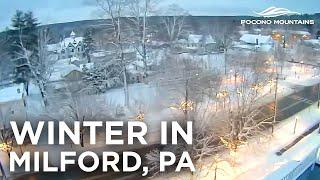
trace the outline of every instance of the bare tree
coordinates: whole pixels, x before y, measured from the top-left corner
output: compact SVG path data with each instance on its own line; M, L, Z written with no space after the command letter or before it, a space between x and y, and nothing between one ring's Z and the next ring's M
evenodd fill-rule
M36 75L36 81L40 90L41 95L44 101L44 104L47 105L48 103L46 90L47 88L47 84L50 78L53 71L53 66L51 66L55 63L50 59L49 54L47 49L47 45L48 45L51 39L50 37L50 33L48 28L44 28L46 29L41 29L39 30L38 41L38 51L39 61L36 70L37 77Z
M193 160L200 162L205 157L214 154L220 147L218 146L219 138L218 136L213 130L214 123L213 122L216 112L210 107L212 95L216 93L220 88L219 87L221 83L221 76L217 73L209 72L198 67L195 59L186 58L182 58L176 55L171 54L165 59L163 70L163 74L159 75L164 79L158 82L162 89L163 88L170 90L170 96L177 97L177 103L170 106L171 108L180 112L178 116L173 118L179 121L183 128L187 121L192 121L194 125L193 128L193 145L189 146L184 142L178 140L178 145L168 145L164 147L165 150L169 150L179 157L183 151L187 151L192 154ZM159 149L152 151L146 155L148 165L149 165L154 175L159 174Z
M176 4L171 4L165 9L167 10L163 10L161 19L163 24L164 24L165 28L168 38L169 42L171 43L177 39L183 32L185 18L188 14L187 12Z
M69 89L68 87L69 95L69 96L66 102L62 104L63 113L61 118L68 122L73 122L77 121L81 123L80 132L80 143L83 148L84 146L84 137L87 129L83 126L83 122L86 121L97 121L106 120L106 118L110 118L111 116L106 105L105 106L104 101L100 101L99 102L98 97L92 97L92 95L85 95L80 92L73 92L70 87Z
M234 69L235 73L234 78L234 90L229 90L228 95L230 105L229 105L225 111L227 111L225 119L227 126L222 130L221 141L232 151L236 151L239 145L243 144L251 137L258 134L262 135L266 135L265 130L271 126L272 122L272 117L267 116L267 117L263 114L261 105L259 102L263 97L261 93L264 87L270 82L272 75L265 72L267 68L261 54L257 53L253 53L247 57L247 62L238 65L238 69ZM239 79L236 77L240 77Z
M36 63L31 56L35 52L31 52L24 46L26 46L24 41L23 43L22 33L23 29L19 29L19 40L15 46L20 50L15 52L15 59L13 59L13 61L22 60L25 62L24 66L27 66L30 70L31 75L34 80L39 88L42 97L44 101L44 104L47 105L46 90L46 85L50 77L53 70L49 60L48 57L47 49L47 45L49 41L49 35L47 30L40 30L39 33L38 49L38 53L39 59L38 57Z
M156 6L155 3L157 2L154 0L133 0L128 2L128 6L129 12L130 17L128 18L133 24L133 29L135 33L133 35L133 40L135 45L136 43L136 49L142 60L144 64L144 70L146 74L147 68L147 44L148 40L147 36L148 24L147 22L149 14L152 10L152 8Z
M121 72L123 77L123 81L125 98L125 106L128 107L129 105L129 95L127 77L127 72L126 67L129 62L125 59L124 44L125 44L124 34L122 30L124 25L123 18L126 14L126 5L127 1L125 0L97 0L97 3L99 6L106 14L111 20L111 26L113 30L113 40L112 44L115 45L116 49L116 60L119 64L121 68Z

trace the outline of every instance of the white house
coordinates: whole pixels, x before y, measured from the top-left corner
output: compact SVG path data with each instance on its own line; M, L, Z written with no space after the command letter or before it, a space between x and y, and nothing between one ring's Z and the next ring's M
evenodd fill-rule
M56 44L51 44L47 46L49 52L58 53L60 57L58 58L64 58L79 57L83 57L84 50L85 50L83 41L83 37L77 37L74 31L73 30L70 34L70 37L65 38L60 42Z
M190 34L188 37L188 39L179 39L176 43L176 47L179 47L183 49L194 50L199 51L214 51L216 46L216 42L212 36L210 35L204 35Z
M236 42L233 47L237 49L242 49L246 50L259 51L267 52L273 50L274 43L271 36L260 35L250 34L245 34L241 36L240 41L241 42Z
M19 84L14 84L8 87L6 87L2 89L0 89L0 124L7 123L9 122L3 122L6 121L10 120L21 121L26 120L26 107L25 109L26 103L25 99L26 97L26 91L23 83Z

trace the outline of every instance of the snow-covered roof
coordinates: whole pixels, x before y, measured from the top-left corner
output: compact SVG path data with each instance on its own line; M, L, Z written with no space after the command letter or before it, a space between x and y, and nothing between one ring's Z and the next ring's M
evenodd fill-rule
M60 51L61 46L60 43L56 43L58 44L49 44L47 45L47 49L49 52L53 52L58 51L56 52Z
M142 68L144 67L144 65L143 61L134 61L133 64Z
M72 37L76 35L74 31L73 30L70 34L70 37Z
M272 50L273 46L274 45L268 44L257 45L243 44L235 44L233 47L235 48L247 50L255 50L263 52L268 52Z
M248 34L249 32L244 30L240 30L239 33L241 35Z
M106 56L106 52L102 51L97 51L99 52L93 52L91 55L94 57L98 57L96 58L101 57L105 57Z
M250 44L256 44L258 40L259 45L260 44L267 44L271 42L272 40L271 36L258 35L252 34L244 34L240 39L240 41Z
M178 43L185 44L189 42L185 39L180 39L176 42Z
M77 57L71 57L70 60L70 62L80 61L81 60Z
M205 44L212 44L216 43L216 42L211 35L207 35L206 37L205 35Z
M262 30L258 28L252 29L256 32L261 32Z
M200 35L190 34L188 38L188 42L190 43L199 44L197 43L211 44L216 43L216 42L212 36L210 35Z
M190 43L197 43L195 44L199 43L203 36L204 35L200 35L190 34L188 37L189 44Z
M14 101L22 100L25 93L24 84L22 83L20 84L16 84L12 86L1 89L0 90L0 104L3 103Z
M70 58L65 58L67 59L61 59L54 64L53 67L53 71L50 77L50 81L58 81L63 80L65 76L69 74L69 73L73 71L77 71L82 72L82 69L73 64L70 64Z
M91 69L94 67L94 63L88 63L84 64L80 64L80 69L83 70L84 68Z
M305 35L310 36L311 34L309 32L305 31L291 31L291 33L299 35Z
M307 40L304 40L304 42L306 45L319 46L320 46L320 40L318 39L311 39Z
M61 45L62 47L66 47L70 45L74 46L74 47L78 46L79 43L83 41L83 37L73 37L75 38L71 37L67 37L69 38L64 38L66 39L62 40Z

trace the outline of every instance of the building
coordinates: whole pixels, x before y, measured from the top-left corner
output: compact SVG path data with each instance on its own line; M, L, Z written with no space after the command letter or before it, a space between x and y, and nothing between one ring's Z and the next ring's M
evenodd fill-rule
M186 50L200 52L212 52L216 50L217 46L217 44L213 37L210 35L204 35L190 34L188 37L188 39L179 39L176 43L176 47L179 48Z
M144 65L143 61L139 60L136 60L128 65L126 69L127 69L128 74L129 78L129 82L134 83L139 83L143 82L143 81L146 77L145 69L145 65Z
M19 84L13 84L10 86L0 89L0 125L7 124L11 120L19 121L22 120L26 120L26 102L25 100L26 96L26 92L25 87L23 83Z
M257 51L268 52L272 50L273 50L274 44L273 40L271 36L260 35L250 34L246 34L242 35L239 42L234 43L234 44L233 48L238 49L248 50L253 51Z
M74 31L73 30L70 34L70 37L65 38L60 42L56 44L51 44L47 46L49 52L55 53L59 54L59 59L61 59L75 57L81 58L84 57L85 48L84 45L83 41L83 37L77 37Z

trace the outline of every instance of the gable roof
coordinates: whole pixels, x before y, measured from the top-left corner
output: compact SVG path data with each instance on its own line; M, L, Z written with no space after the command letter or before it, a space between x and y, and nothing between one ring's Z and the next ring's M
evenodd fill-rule
M200 35L190 34L188 38L189 43L199 43L200 41L203 37L203 35Z
M70 64L70 58L65 58L67 59L62 59L56 62L53 66L53 71L50 77L50 81L59 81L64 79L66 75L67 75L73 71L77 71L82 72L82 69L81 69L75 65L74 64Z
M63 47L67 47L67 46L71 45L75 47L79 45L78 44L82 42L83 41L83 37L77 37L73 38L71 37L67 37L69 38L65 38L61 43L62 48Z
M272 39L271 36L258 35L252 34L244 34L240 39L240 41L242 41L249 44L255 44L257 43L257 39L259 44L266 44L270 43Z
M188 41L189 43L193 43L198 44L198 43L211 44L216 43L214 39L211 35L200 35L190 34L188 37Z

